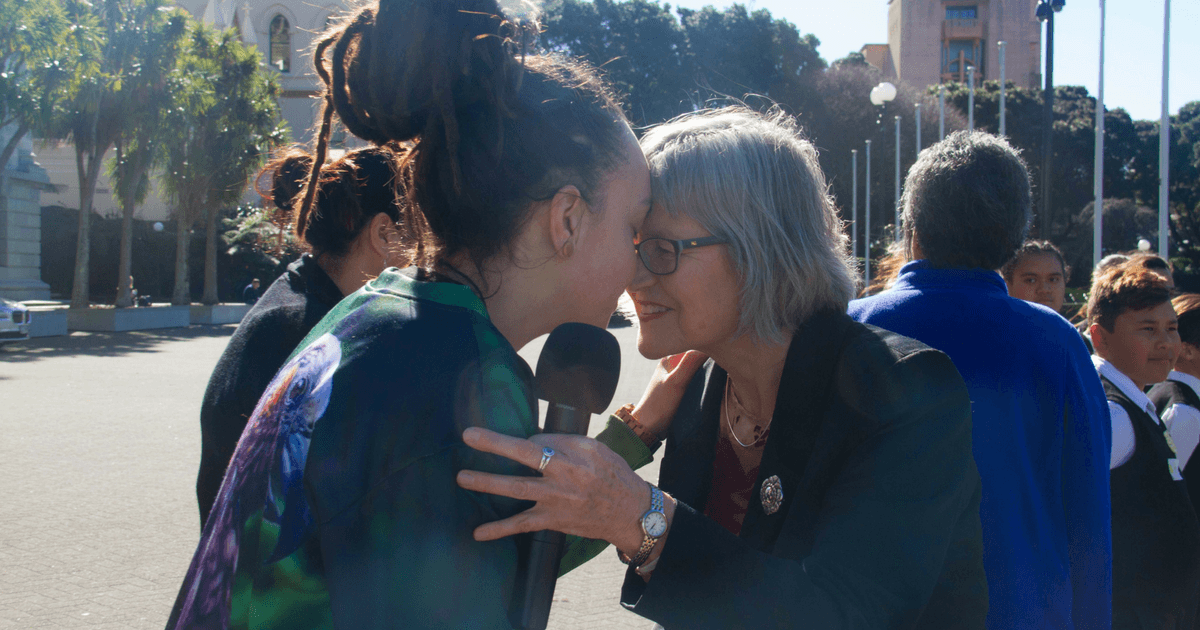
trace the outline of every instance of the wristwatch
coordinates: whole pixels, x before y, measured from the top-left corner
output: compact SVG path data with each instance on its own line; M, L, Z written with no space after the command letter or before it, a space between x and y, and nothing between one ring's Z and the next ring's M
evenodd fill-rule
M659 539L666 533L668 524L664 510L664 496L661 490L652 484L648 484L651 491L651 506L642 516L640 522L644 535L643 543L634 557L626 560L623 554L618 554L622 561L636 569L646 562L654 549Z

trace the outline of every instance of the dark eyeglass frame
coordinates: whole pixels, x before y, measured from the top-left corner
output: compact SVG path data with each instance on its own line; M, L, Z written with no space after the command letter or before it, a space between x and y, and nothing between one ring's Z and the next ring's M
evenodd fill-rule
M728 243L727 239L715 236L690 239L669 239L661 237L655 237L643 239L635 245L635 251L643 266L651 273L657 275L669 275L677 271L680 258L684 250L699 247ZM670 243L675 254L674 263L670 271L662 272L656 271L647 264L642 252L642 246L653 241L659 241Z

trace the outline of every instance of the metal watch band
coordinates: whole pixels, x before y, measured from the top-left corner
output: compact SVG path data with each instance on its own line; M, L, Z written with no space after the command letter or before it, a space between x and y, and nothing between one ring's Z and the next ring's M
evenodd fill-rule
M628 564L635 569L644 564L651 554L660 537L651 537L648 533L644 533L644 540L636 555L630 560ZM651 506L647 513L654 512L663 513L664 499L662 491L652 484L650 484L651 494Z

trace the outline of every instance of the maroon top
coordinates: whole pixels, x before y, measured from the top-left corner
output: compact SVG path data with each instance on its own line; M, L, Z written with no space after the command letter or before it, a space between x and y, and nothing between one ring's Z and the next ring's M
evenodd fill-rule
M760 421L747 413L732 388L732 380L728 379L722 406L720 425L713 463L711 488L704 510L704 515L734 534L739 535L749 503L754 493L754 487L769 432L769 421L763 426ZM731 427L736 433L737 438L731 431Z

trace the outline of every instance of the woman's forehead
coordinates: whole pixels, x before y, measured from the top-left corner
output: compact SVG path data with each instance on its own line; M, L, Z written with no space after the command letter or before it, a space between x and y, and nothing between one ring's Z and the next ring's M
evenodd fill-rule
M654 232L654 236L658 236L676 239L696 238L709 235L699 222L688 216L683 211L670 212L660 203L654 202L642 226L644 232Z

